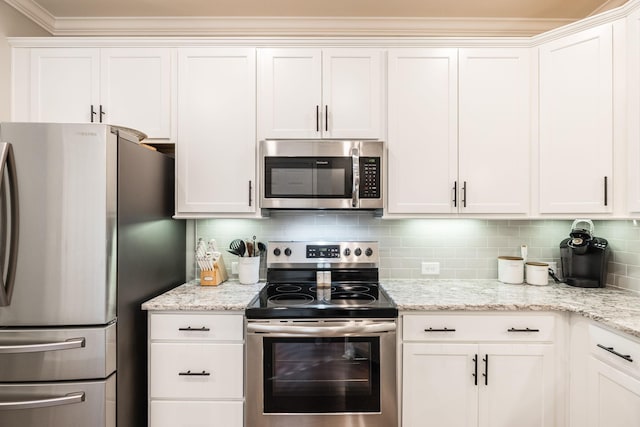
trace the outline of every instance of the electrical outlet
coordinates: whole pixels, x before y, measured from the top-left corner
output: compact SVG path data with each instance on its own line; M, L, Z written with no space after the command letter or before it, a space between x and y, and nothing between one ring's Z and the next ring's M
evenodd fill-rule
M232 274L235 275L239 274L238 273L238 262L232 262L231 265Z
M438 262L422 262L421 265L421 274L424 275L439 275L440 273L440 263Z

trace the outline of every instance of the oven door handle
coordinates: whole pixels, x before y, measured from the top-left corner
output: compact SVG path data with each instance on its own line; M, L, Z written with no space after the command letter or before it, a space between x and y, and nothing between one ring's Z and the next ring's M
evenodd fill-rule
M389 322L387 323L353 324L348 324L344 326L298 326L271 324L249 323L247 326L247 332L264 333L295 335L332 336L338 336L348 334L365 334L391 332L396 331L396 322Z

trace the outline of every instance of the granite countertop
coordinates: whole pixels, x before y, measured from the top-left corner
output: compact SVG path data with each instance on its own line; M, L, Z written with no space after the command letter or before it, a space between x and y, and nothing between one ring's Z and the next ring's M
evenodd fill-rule
M635 337L640 337L640 295L632 292L610 288L587 289L571 287L564 284L552 284L548 286L514 285L506 284L493 280L408 280L388 280L380 280L384 288L396 304L400 312L421 311L556 311L577 313ZM246 285L230 280L218 286L200 286L194 281L177 287L143 304L141 309L151 311L242 311L265 283Z
M229 280L217 286L200 286L198 282L194 281L181 285L158 296L142 304L142 309L149 311L225 311L230 310L243 311L251 300L266 283L262 282L252 285L244 285L234 280Z

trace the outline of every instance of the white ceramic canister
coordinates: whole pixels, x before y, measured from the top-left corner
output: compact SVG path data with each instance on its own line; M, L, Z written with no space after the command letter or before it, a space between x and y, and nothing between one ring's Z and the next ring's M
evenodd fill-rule
M238 276L240 284L256 284L259 280L260 256L255 257L242 257L238 258Z
M512 284L522 284L524 280L524 260L522 257L504 256L500 256L498 259L498 279L500 282Z
M549 265L548 263L536 262L526 262L525 268L526 272L526 283L532 285L544 286L549 284L549 277L548 273Z

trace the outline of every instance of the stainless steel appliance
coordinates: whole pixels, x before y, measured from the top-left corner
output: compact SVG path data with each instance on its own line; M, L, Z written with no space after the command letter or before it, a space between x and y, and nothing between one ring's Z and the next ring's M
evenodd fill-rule
M372 242L270 242L267 258L267 283L246 309L247 326L246 397L246 427L396 427L398 420L396 385L396 323L398 310L378 283L378 243Z
M111 426L126 427L147 425L146 317L139 307L142 302L184 281L185 223L171 219L173 211L174 159L140 146L134 136L103 124L0 123L2 183L0 191L0 263L2 267L0 297L0 425L27 427Z
M375 140L266 140L260 142L261 192L261 209L359 209L374 210L383 208L383 197L382 188L384 164L384 142Z
M564 239L560 244L561 264L564 280L568 285L588 288L603 287L606 283L610 248L606 239L594 236L594 226L591 220L578 219L573 222L569 238ZM589 228L583 228L581 224L586 224Z

